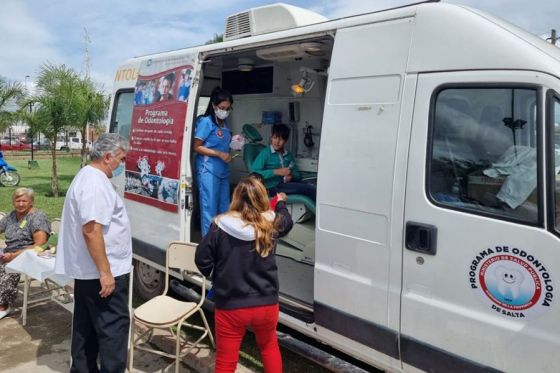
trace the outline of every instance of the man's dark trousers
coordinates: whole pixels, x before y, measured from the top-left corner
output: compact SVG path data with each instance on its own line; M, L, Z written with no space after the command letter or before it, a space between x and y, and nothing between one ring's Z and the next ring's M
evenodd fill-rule
M127 352L130 320L128 305L128 294L129 274L115 277L115 290L109 297L101 298L99 294L101 288L99 280L75 280L73 326L71 347L72 363L70 373L90 373L94 372L111 373L120 373L125 371L127 363ZM98 354L101 366L99 370L97 364Z

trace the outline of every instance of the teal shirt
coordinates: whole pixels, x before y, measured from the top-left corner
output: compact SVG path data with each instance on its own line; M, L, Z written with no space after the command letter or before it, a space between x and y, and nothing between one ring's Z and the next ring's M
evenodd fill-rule
M275 151L272 146L268 146L261 151L252 164L252 171L261 174L265 181L265 185L267 189L275 187L283 181L283 177L274 174L274 170L280 168L287 167L291 168L292 174L292 181L299 181L301 177L292 153L285 150L283 154Z

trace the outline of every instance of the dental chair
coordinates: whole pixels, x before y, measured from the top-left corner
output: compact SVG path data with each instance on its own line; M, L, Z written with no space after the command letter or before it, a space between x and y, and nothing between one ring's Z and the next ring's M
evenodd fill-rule
M315 222L316 206L315 202L306 196L297 194L289 194L286 203L289 212L295 224L289 234L279 239L276 254L292 258L297 261L313 264L315 256ZM261 143L263 139L259 132L251 124L245 124L242 128L242 133L246 140L243 150L243 159L246 167L249 173L254 172L252 164L260 152L260 151L267 146Z

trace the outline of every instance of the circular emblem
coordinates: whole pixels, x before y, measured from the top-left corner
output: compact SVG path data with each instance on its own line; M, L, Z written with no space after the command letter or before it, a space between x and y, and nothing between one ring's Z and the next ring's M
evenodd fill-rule
M507 246L498 246L481 251L470 264L469 281L471 289L476 292L479 299L492 310L503 316L511 318L524 318L537 316L551 308L554 298L553 294L554 288L551 276L546 267L540 260L526 251L518 248L511 248Z
M223 138L224 135L222 130L220 129L219 128L216 132L217 137L219 138Z

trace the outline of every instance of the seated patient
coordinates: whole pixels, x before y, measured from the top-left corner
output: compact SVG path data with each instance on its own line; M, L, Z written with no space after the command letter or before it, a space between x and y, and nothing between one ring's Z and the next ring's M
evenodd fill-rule
M6 273L5 269L5 265L19 255L26 249L32 249L36 246L41 245L47 242L50 231L50 226L45 213L38 210L33 207L34 199L34 193L32 189L28 188L17 188L12 195L12 202L15 209L0 220L0 233L4 232L6 247L0 257L0 320L11 312L10 306L17 296L17 286L20 279L20 275L15 273Z
M316 186L310 184L299 182L301 177L294 158L292 154L284 148L284 146L289 137L290 130L288 126L284 124L277 124L272 126L271 145L263 149L252 163L252 171L258 173L263 176L265 185L269 194L273 196L281 192L288 194L302 194L316 201Z

